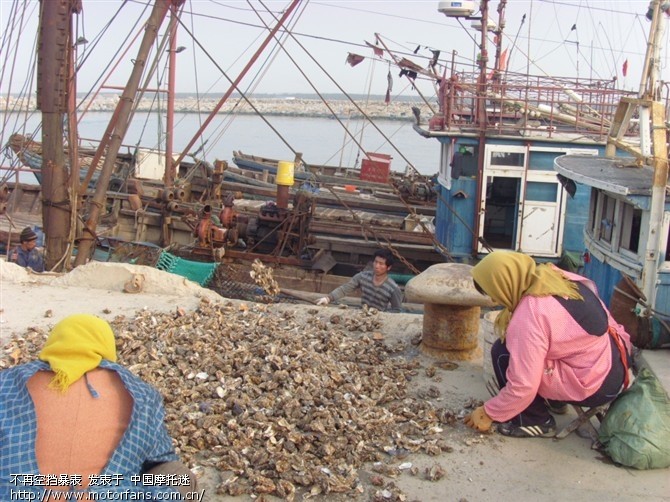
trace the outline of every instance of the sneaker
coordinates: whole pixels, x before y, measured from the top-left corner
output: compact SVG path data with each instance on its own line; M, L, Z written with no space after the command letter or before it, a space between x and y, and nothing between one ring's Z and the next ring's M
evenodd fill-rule
M534 425L517 425L511 422L511 421L499 424L497 428L499 433L506 436L522 438L537 437L553 437L556 433L556 423L554 418L550 416L544 424Z
M568 407L567 403L560 401L545 399L545 403L549 411L553 414L560 415L565 415L568 411Z

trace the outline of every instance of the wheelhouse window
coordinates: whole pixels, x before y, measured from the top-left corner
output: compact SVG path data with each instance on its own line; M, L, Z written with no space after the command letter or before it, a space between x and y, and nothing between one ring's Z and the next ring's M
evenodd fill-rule
M600 221L600 228L599 239L609 243L612 243L612 236L614 228L614 220L616 200L605 195L601 204Z
M469 178L476 178L478 174L478 165L477 148L476 146L460 145L451 160L451 177L454 179L458 179L462 177Z
M640 232L642 215L642 211L628 204L624 203L622 209L621 228L620 247L633 253L637 254L640 236Z
M599 200L601 197L601 193L597 189L593 188L591 190L590 205L588 229L590 234L594 236L598 234L599 220L596 215L597 215Z
M520 152L492 151L490 162L491 166L510 166L522 168L525 166L525 154Z
M631 255L638 255L642 227L643 211L625 200L613 197L600 190L593 189L592 193L588 224L589 234L604 247L616 252Z

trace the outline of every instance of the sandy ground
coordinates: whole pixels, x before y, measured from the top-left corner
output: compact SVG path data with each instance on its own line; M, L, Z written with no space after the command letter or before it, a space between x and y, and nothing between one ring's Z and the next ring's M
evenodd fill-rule
M404 493L405 499L432 502L506 500L528 501L543 500L638 501L670 500L670 470L638 471L614 466L598 452L590 448L591 440L574 434L561 441L549 439L508 439L496 433L485 435L478 434L460 424L444 429L444 437L454 450L437 456L413 455L397 460L396 464L409 463L419 468L419 474L413 477L406 469L398 478L384 478L385 488L393 488L392 483ZM92 263L63 276L32 274L12 264L0 262L0 343L5 344L11 336L20 335L33 326L47 330L63 317L75 313L86 312L111 320L118 315L130 316L142 308L157 311L173 311L178 308L195 309L203 296L215 301L229 301L180 277L149 268L122 264ZM486 399L481 359L470 362L460 362L454 371L441 370L431 378L422 372L411 382L418 387L436 386L441 392L434 403L462 412L471 399ZM383 324L381 331L386 340L415 338L421 333L422 317L415 314L380 314ZM248 496L235 498L216 494L215 488L227 474L201 469L200 487L206 490L205 501L248 500ZM372 465L358 471L366 491L355 500L385 500L383 489L371 486ZM124 285L135 273L144 275L143 291L134 295L123 292ZM438 481L427 481L423 473L438 463L447 474ZM270 309L292 309L299 317L316 308L310 305L273 305ZM417 350L407 357L417 357L424 368L435 361ZM353 496L323 495L317 500L354 500ZM575 417L569 414L557 417L559 428ZM331 315L333 307L324 307L324 316Z

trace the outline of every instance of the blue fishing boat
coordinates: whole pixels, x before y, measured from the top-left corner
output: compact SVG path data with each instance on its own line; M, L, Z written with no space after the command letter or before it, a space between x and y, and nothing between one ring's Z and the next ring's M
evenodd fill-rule
M601 294L609 303L613 314L634 337L636 345L643 348L654 348L670 344L670 197L668 193L668 95L662 96L658 82L660 41L666 16L670 15L670 3L653 0L648 17L651 22L649 43L641 87L636 99L621 100L609 134L605 155L597 157L562 156L555 159L555 171L574 185L576 199L584 206L583 229L585 256L585 274L595 281ZM639 148L627 149L629 157L615 157L623 133L631 129L639 133ZM631 117L637 117L634 124Z
M493 65L488 64L488 2L482 2L480 14L481 45L476 68L470 62L458 63L453 59L440 75L436 70L439 109L432 117L424 118L415 109L415 130L422 136L439 140L441 149L437 191L436 236L453 259L464 261L474 260L493 249L508 249L524 252L539 260L561 261L573 268L578 265L584 248L582 229L588 209L587 203L579 198L572 198L553 169L554 160L557 156L579 154L596 156L604 153L608 132L620 99L633 94L617 88L616 79L604 80L536 76L508 71L505 51L501 46L503 9L499 9L499 19L494 32L497 43ZM440 2L439 10L448 16L473 18L475 7L464 11L463 2ZM623 136L620 144L625 144L629 139Z
M504 9L499 9L498 23L488 23L488 2L482 2L478 25L482 33L477 72L453 63L439 80L439 111L426 120L415 110L415 129L421 136L437 139L441 145L441 160L437 191L436 236L455 260L472 261L497 248L525 252L539 261L551 261L592 278L616 319L624 325L640 347L658 347L670 342L670 256L667 139L668 89L655 84L660 58L658 54L660 28L670 10L669 4L654 0L648 14L652 26L641 92L619 90L616 77L610 80L573 79L512 73L506 67L505 53L500 43ZM448 16L474 18L474 2L440 2L439 10ZM487 27L492 25L497 43L493 65L487 65ZM463 4L473 4L464 11Z

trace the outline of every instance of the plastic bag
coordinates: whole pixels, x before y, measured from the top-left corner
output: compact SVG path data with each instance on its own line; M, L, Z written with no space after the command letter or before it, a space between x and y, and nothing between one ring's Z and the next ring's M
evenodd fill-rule
M631 387L616 398L610 406L599 430L599 441L603 446L606 453L617 463L638 469L664 468L670 466L670 401L661 385L649 369L643 368Z

